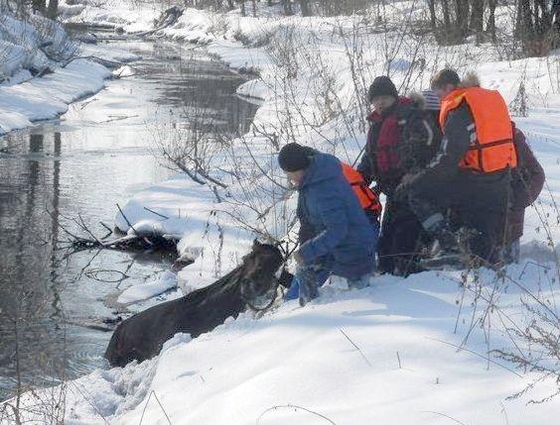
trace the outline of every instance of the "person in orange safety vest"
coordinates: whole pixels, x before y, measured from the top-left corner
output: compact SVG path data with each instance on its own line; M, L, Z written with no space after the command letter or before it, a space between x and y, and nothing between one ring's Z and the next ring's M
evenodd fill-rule
M429 257L423 264L427 268L448 264L464 265L471 260L473 254L489 262L496 264L501 262L505 241L505 231L512 194L510 189L511 169L517 167L517 154L513 138L512 124L506 104L499 92L482 88L475 74L469 74L461 81L455 70L445 69L433 76L431 87L441 100L440 123L444 136L436 157L425 169L414 175L407 175L398 189L399 196L404 197L425 228L435 238ZM454 221L449 218L449 211L453 211Z

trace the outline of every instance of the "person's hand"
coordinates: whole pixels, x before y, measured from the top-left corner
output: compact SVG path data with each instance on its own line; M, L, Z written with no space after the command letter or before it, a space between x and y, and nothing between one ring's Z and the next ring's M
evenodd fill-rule
M416 175L417 174L409 173L403 176L401 180L400 186L407 187L414 179Z
M413 176L408 174L403 177L400 184L396 187L396 188L393 195L395 200L399 200L403 201L407 199L410 186L410 183L414 180L410 177Z
M303 257L300 253L299 251L295 251L293 255L293 259L295 260L298 265L302 265L306 262L305 261Z

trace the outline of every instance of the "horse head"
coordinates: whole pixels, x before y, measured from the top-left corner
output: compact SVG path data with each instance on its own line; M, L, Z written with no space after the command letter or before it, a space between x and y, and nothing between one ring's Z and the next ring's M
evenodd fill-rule
M242 297L246 300L250 302L266 295L268 295L275 291L278 285L278 281L275 275L284 261L283 255L277 246L255 240L251 252L243 258L243 265L240 277L240 289Z

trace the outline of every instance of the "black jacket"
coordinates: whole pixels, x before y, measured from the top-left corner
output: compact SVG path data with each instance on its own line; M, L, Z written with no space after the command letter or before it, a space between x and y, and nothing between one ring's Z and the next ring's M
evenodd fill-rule
M364 154L357 168L368 185L375 181L377 190L391 196L400 183L403 176L423 168L433 159L441 139L441 133L438 127L434 124L426 111L418 107L412 100L401 96L394 105L381 113L374 112L367 117L370 124Z
M510 169L489 173L483 173L461 168L459 164L471 145L471 138L476 137L476 129L471 111L468 104L464 103L449 113L443 128L444 136L435 157L425 169L416 174L408 184L415 187L428 189L433 183L454 182L449 190L458 191L464 191L470 199L465 200L466 205L471 203L473 208L478 208L494 212L505 212L511 202L510 179Z

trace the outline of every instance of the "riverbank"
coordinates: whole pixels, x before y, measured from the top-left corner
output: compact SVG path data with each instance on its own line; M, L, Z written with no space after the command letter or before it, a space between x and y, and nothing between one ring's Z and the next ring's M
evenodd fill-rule
M335 154L352 164L360 153L366 133L365 117L369 107L363 100L369 83L376 75L389 74L404 94L427 88L432 73L444 65L477 72L484 87L499 90L510 106L514 119L527 136L543 165L553 167L557 161L553 150L560 142L552 123L560 113L560 81L555 69L560 69L560 56L553 54L547 58L503 59L503 52L490 44L437 47L428 35L414 36L406 43L402 42L398 28L405 18L414 21L423 17L424 9L412 1L395 2L383 18L388 31L382 32L370 20L372 16L366 13L350 17L316 17L282 16L280 6L259 5L257 18L242 17L237 9L223 14L187 8L173 25L158 30L151 23L162 11L150 7L137 13L128 9L125 2L111 3L111 23L126 31L153 31L153 35L187 43L194 43L240 72L256 73L257 77L238 88L237 93L264 101L255 117L251 132L232 142L242 152L234 158L250 157L247 146L251 146L252 156L244 165L252 169L250 162L264 164L261 171L282 178L271 158L277 151L276 145L295 140ZM544 240L539 231L540 215L555 214L551 201L542 197L544 211L528 213L524 244ZM105 8L87 5L82 13L68 18L69 22L109 23ZM560 184L550 172L548 182L551 195L560 195ZM497 8L497 23L502 26L509 25L507 9ZM560 240L560 226L550 222L553 240ZM228 179L221 170L213 169L212 177ZM226 158L219 156L215 168L221 168ZM127 231L127 225L117 217L117 225ZM526 110L520 111L520 103L526 104ZM273 204L274 199L268 196L266 200ZM523 102L519 96L522 86Z
M103 353L110 337L111 320L177 295L175 274L166 272L175 256L146 252L86 251L75 252L64 242L69 237L62 228L76 235L80 230L72 220L80 217L99 238L108 232L99 222L110 225L116 204L123 205L136 193L168 179L175 174L162 165L154 153L152 128L182 126L189 121L176 112L185 108L204 109L225 119L215 124L221 133L243 131L257 107L236 97L234 89L245 80L204 53L164 40L150 41L127 38L108 42L96 47L95 55L120 59L125 56L138 58L126 68L128 72L122 78L106 80L104 89L88 98L71 104L69 110L59 119L34 124L32 128L11 133L3 137L0 147L0 253L0 401L11 397L19 387L44 387L81 376L104 365ZM158 281L171 291L145 302L141 287ZM13 327L14 322L19 323L17 340ZM14 355L15 343L19 344L18 356ZM177 182L186 177L176 176Z
M74 102L97 92L104 87L104 81L114 75L108 69L91 59L93 53L98 53L109 61L115 57L127 62L138 58L134 56L87 46L79 46L79 41L71 40L62 25L35 15L29 16L25 22L17 19L6 12L0 19L0 48L1 52L0 77L0 136L15 130L20 130L31 126L37 122L56 118L68 111L68 105Z
M29 127L40 121L54 119L65 113L71 103L96 93L104 87L104 81L112 76L111 71L99 64L89 60L78 59L69 64L64 68L55 69L52 74L41 77L32 78L28 81L13 85L0 85L0 135Z
M229 268L248 249L256 231L278 239L288 232L290 205L276 203L286 193L280 185L271 184L269 178L281 183L283 179L274 159L280 145L294 140L334 154L352 164L359 155L365 139L367 106L363 101L369 83L376 75L389 73L402 92L419 91L428 86L431 74L443 64L478 73L484 86L499 90L510 105L513 114L524 115L527 111L519 111L519 92L521 84L530 116L515 116L516 123L526 134L541 163L547 168L549 196L543 195L534 209L528 209L521 250L530 255L560 241L560 225L549 220L547 224L550 234L542 233L542 217L556 216L553 198L560 194L560 183L555 177L556 156L554 148L560 144L560 139L549 123L560 115L559 81L553 71L554 64L560 65L559 56L500 61L501 52L491 44L437 47L428 36L412 36L409 42L403 43L397 28L403 19L420 19L424 10L413 2L397 2L384 17L388 30L382 33L367 13L350 17L283 17L279 6L259 6L257 18L240 16L239 10L217 13L187 8L173 25L160 29L147 24L149 15L154 19L163 11L150 10L135 14L123 3L111 10L112 22L124 31L153 32L154 36L196 45L243 73L250 72L259 76L237 88L238 94L261 99L263 103L255 115L251 132L229 141L229 148L214 154L207 167L212 178L222 182L227 188L210 183L203 185L186 181L177 186L177 181L163 183L135 196L123 210L133 223L142 220L157 220L146 208L158 211L168 217L177 217L177 212L191 210L192 224L183 228L184 239L180 246L195 252L212 251L211 255L198 255L195 264L179 274L181 286L192 289L204 286L220 275L222 258L229 258ZM107 15L103 7L86 6L84 13L69 17L69 21L108 24ZM115 224L123 231L128 231L128 224L118 212ZM499 25L507 25L507 9L498 9ZM273 204L281 210L271 214L262 214ZM239 170L254 179L238 179ZM222 201L217 203L215 188ZM197 223L204 223L203 232Z

